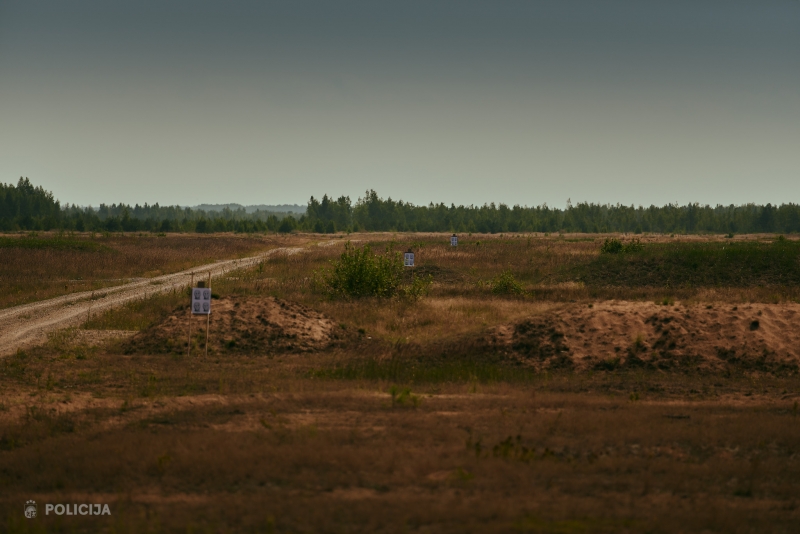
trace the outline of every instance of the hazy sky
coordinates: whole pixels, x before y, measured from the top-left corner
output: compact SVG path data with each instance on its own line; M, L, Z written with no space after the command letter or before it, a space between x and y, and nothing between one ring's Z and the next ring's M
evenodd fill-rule
M370 187L383 196L415 202L541 204L564 206L566 200L624 204L800 202L800 0L689 0L415 1L315 2L119 0L77 1L0 0L0 182L15 182L22 175L52 191L63 202L97 205L101 202L181 204L214 203L306 203L309 196L348 194L354 200Z

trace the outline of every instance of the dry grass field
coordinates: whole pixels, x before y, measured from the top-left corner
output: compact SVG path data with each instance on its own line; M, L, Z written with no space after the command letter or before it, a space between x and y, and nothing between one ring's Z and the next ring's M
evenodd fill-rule
M65 234L43 232L28 234L0 236L0 276L4 289L0 297L0 309L25 303L51 298L69 293L119 285L136 278L150 278L222 259L244 257L279 243L286 244L290 239L273 237L227 236L221 239L195 234L171 234L158 236L150 234Z
M243 254L271 240L304 247L304 253L280 256L213 282L214 299L206 354L206 318L189 318L187 295L164 294L128 304L0 361L0 530L11 532L524 532L546 533L641 532L796 532L800 516L800 241L776 236L636 236L645 247L633 254L600 254L605 235L462 235L457 249L450 247L447 234L357 234L282 238L205 237L213 254ZM374 251L415 249L418 265L404 277L431 278L430 292L422 298L330 299L321 290L322 273L342 254L347 240L357 247L369 242ZM188 236L116 238L130 255L151 259L92 273L143 274L209 258L165 252L161 244L173 239L178 252ZM111 516L44 515L44 503L109 503ZM51 277L89 275L68 270L75 249L48 249ZM5 264L3 277L23 279L27 259ZM25 519L22 507L29 498L39 503L39 518ZM24 289L27 300L51 295Z

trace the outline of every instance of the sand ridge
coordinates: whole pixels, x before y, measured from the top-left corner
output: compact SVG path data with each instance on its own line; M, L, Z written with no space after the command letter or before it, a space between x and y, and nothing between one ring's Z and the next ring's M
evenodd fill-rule
M233 296L213 300L212 305L212 314L209 321L209 353L226 353L235 352L259 355L281 352L307 352L327 347L336 337L335 323L322 314L304 306L272 297L241 297ZM163 353L186 351L189 337L189 325L191 321L194 346L205 349L206 316L195 316L190 319L187 311L181 310L133 337L125 351L129 353Z
M660 368L723 369L729 365L765 371L797 370L800 356L800 305L792 303L778 304L730 304L662 305L646 302L610 301L591 305L569 305L535 317L496 328L490 333L490 343L522 362L541 368L611 369L621 365L632 367L641 366Z

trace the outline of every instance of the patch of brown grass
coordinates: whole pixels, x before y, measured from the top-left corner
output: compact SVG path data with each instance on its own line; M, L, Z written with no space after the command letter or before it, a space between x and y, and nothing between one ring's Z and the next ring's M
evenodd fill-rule
M730 532L791 531L800 519L797 454L800 449L800 375L747 367L661 369L644 365L582 370L517 365L515 353L532 352L538 321L564 328L559 343L574 353L596 350L603 340L620 344L623 362L631 349L643 362L663 336L707 337L709 347L734 334L740 344L779 337L795 323L784 311L795 306L767 301L769 288L597 289L564 278L571 268L595 257L603 236L462 236L458 249L450 249L445 235L353 234L351 239L374 240L373 248L418 246L418 272L435 278L431 295L413 304L394 299L328 300L314 290L314 273L339 256L346 237L311 242L303 253L275 257L252 269L228 273L211 284L225 302L265 302L277 298L326 316L344 342L298 354L263 345L244 351L176 352L149 350L126 353L130 339L103 342L69 331L52 336L48 344L0 360L0 474L5 532L28 532L33 524L21 516L21 505L29 498L41 503L109 502L112 517L40 516L35 524L48 531L257 532L293 531L444 532ZM178 293L155 296L92 319L86 327L115 330L155 328L188 301ZM522 297L493 295L485 283L507 269L529 291ZM490 345L488 335L506 327L510 336L506 345ZM384 373L391 365L406 373ZM359 373L337 372L350 365ZM613 298L640 302L603 302Z
M111 525L135 525L136 530L176 531L215 522L231 531L268 528L311 531L353 528L392 532L399 526L457 531L481 524L481 531L502 532L526 526L545 532L562 532L566 524L587 531L713 530L735 532L790 524L797 519L795 503L798 470L792 459L800 445L794 400L781 398L783 389L797 385L784 379L764 379L754 396L748 379L718 379L716 390L701 396L691 392L712 387L709 380L675 380L660 375L571 377L556 375L533 386L485 385L475 392L470 385L442 384L410 388L421 400L414 406L394 406L386 384L311 381L277 373L272 360L237 357L218 363L98 354L94 359L59 364L77 374L96 368L112 374L151 373L152 392L106 378L92 384L64 381L49 389L23 386L0 414L0 467L8 480L3 500L11 511L18 495L44 502L109 502L113 518L40 518L42 526L66 525L81 532ZM161 384L221 383L218 391L175 394ZM230 380L236 367L252 381ZM17 511L6 519L14 524Z
M0 308L51 298L61 295L123 284L132 278L148 278L223 259L242 257L276 246L282 246L298 239L261 236L177 234L169 234L165 237L130 234L122 235L114 234L106 237L99 235L79 235L69 238L75 240L85 240L101 245L94 249L24 248L0 248L0 275L5 289L0 296Z

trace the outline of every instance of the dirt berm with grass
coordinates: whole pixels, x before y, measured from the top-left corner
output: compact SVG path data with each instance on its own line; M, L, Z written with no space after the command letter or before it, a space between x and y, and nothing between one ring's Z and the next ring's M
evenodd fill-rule
M209 353L220 354L235 352L257 355L288 352L306 352L318 350L330 346L338 337L333 321L322 314L302 305L270 297L225 297L213 301L209 325L208 341ZM205 345L207 320L205 316L189 316L184 306L162 321L142 331L126 342L125 353L186 353L191 322L192 350L204 351Z
M800 304L688 305L660 305L652 303L612 301L593 305L568 305L537 316L493 329L489 335L488 344L520 363L541 369L572 368L576 370L612 370L619 367L667 369L693 371L725 371L733 368L778 373L795 373L800 363L800 331L795 326L800 316Z

